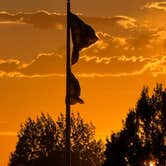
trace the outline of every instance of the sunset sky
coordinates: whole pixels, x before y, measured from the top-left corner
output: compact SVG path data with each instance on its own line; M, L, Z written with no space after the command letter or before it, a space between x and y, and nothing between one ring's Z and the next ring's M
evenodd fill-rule
M93 26L99 39L95 44L81 52L80 61L72 68L80 83L82 92L81 96L84 100L86 104L72 106L73 113L79 111L86 122L92 121L96 127L96 136L103 139L114 131L118 131L122 126L122 121L126 116L129 109L135 107L136 102L144 85L148 85L152 91L157 82L163 83L164 87L166 84L166 8L166 1L148 0L83 0L71 0L72 11L78 14L87 23ZM10 152L14 150L20 125L23 122L29 117L34 118L42 112L49 113L55 120L60 112L65 112L65 106L64 102L65 94L65 68L66 18L65 14L66 8L66 0L0 0L0 103L0 166L6 166Z

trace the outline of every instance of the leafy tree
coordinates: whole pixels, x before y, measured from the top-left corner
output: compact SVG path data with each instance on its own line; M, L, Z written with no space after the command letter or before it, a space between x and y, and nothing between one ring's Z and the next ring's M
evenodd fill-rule
M24 165L22 166L38 165L42 166L43 165L53 166L50 164L55 164L61 166L64 164L63 159L64 161L65 139L65 116L61 113L56 122L48 115L44 115L42 112L41 116L34 120L30 118L22 125L20 130L18 134L18 140L15 151L10 156L9 166L19 166ZM100 166L103 161L104 156L103 153L103 145L101 140L97 141L95 139L95 128L92 123L86 124L83 120L79 113L77 115L71 114L71 142L72 158L73 165L78 165L83 166L82 162L87 166L87 162L95 166Z
M105 155L106 159L103 166L142 166L149 162L149 160L155 160L158 165L162 166L166 165L166 90L163 90L162 84L157 84L157 85L153 92L151 97L148 92L148 87L144 87L141 93L141 95L136 105L135 109L130 110L124 123L123 127L121 131L117 133L113 133L110 140L107 140Z

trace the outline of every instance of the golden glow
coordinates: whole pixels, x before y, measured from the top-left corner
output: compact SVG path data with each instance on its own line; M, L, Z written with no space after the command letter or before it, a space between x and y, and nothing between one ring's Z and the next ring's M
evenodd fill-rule
M84 100L86 104L72 106L72 111L76 112L79 111L82 117L87 121L92 121L96 127L96 135L97 139L102 138L103 140L113 132L120 130L122 126L122 121L126 116L129 109L134 107L140 94L141 90L144 85L148 85L150 89L154 88L157 82L161 82L166 88L166 24L165 3L160 0L156 0L156 2L145 4L145 1L117 0L102 0L104 1L88 0L80 1L72 0L72 12L83 13L81 16L89 24L95 28L100 40L89 48L82 51L80 61L71 69L76 73L81 85L81 96ZM66 7L65 1L46 0L39 0L39 3L33 0L23 3L19 0L4 0L0 6L0 34L1 38L0 43L1 48L0 53L0 145L2 153L0 161L0 166L6 166L10 153L14 148L17 140L16 133L20 129L20 124L26 120L29 116L33 118L43 112L47 113L56 118L60 112L65 112L65 43L65 14ZM155 166L155 162L151 161L146 165ZM96 16L91 18L88 16ZM54 13L57 12L62 14Z
M150 161L149 164L149 166L156 166L156 162L154 161Z

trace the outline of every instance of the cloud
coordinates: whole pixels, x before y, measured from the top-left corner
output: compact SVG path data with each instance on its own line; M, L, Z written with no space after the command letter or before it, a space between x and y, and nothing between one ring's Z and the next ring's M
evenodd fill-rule
M104 58L94 57L88 60L88 57L82 57L80 60L78 65L77 65L73 68L76 72L75 71L76 74L84 77L85 75L91 77L95 75L100 77L103 73L106 77L109 76L118 76L123 75L123 76L128 74L131 75L130 73L135 72L141 70L144 66L144 65L150 61L148 58L138 57L131 57L121 56L117 57L116 56L112 57L102 57ZM6 67L2 70L0 72L0 77L21 78L37 78L42 77L40 78L51 77L64 77L65 75L65 58L57 55L55 53L52 53L48 54L41 54L29 64L23 64L19 62L17 67L17 71L16 69L11 67L7 68ZM8 66L8 62L4 63ZM1 65L0 63L0 67L1 69Z
M113 57L108 60L107 58L107 62L106 64L103 57L99 63L99 58L96 57L96 60L95 58L87 61L80 61L78 66L74 66L74 67L75 72L82 71L80 72L87 73L98 73L99 75L101 74L113 76L119 75L131 75L132 72L132 75L142 73L146 70L143 70L148 63L152 61L151 60L147 58L148 59L141 57L128 57L122 56L120 57Z
M125 56L131 58L135 57L138 58L140 57L149 58L156 56L161 53L162 54L165 49L166 38L166 32L165 30L161 30L148 28L143 28L143 27L133 31L129 36L125 36L121 35L117 36L110 35L107 33L98 32L97 34L99 38L99 41L97 42L89 48L82 51L81 56L85 61L94 60L96 61L96 63L104 62L105 64L109 64L113 57L121 57Z
M166 37L166 31L164 30L161 30L157 31L154 35L153 33L152 37L150 41L151 45L155 45L156 47L156 45L161 46L165 45Z
M1 25L3 23L9 24L13 23L20 24L28 24L32 25L37 28L55 28L59 30L63 30L64 29L65 19L64 14L52 13L46 12L48 11L41 10L41 11L25 13L26 12L21 12L14 14L4 11L0 12L0 21Z
M116 16L112 18L113 21L113 18L116 22L117 23L121 26L126 29L136 28L137 26L136 21L137 20L131 17L125 16Z
M87 76L91 77L96 76L114 77L121 76L129 76L145 74L150 74L155 76L166 73L165 64L165 59L164 59L166 51L166 30L161 28L160 29L143 26L143 27L138 25L138 28L133 29L130 34L126 35L121 34L117 35L112 35L108 33L97 32L99 39L96 43L80 52L80 59L77 65L74 65L73 69L76 74L82 76ZM16 59L11 59L7 60L1 59L0 62L0 77L6 77L15 78L22 77L26 78L47 77L64 77L66 67L65 62L66 60L65 55L65 48L49 53L41 53L34 59L30 62L25 63Z
M93 59L87 61L86 59L80 59L80 61L78 65L74 66L73 70L75 74L79 77L91 77L89 78L98 77L120 77L133 76L145 74L150 74L155 77L162 74L166 74L166 56L155 57L151 58L139 57L131 57L121 56L119 57L113 57L109 59L109 63L104 63L104 61L97 62L97 57ZM58 70L64 68L65 70L65 65L62 65L61 61L65 62L65 59L62 59L62 57L55 56L54 54L51 54L47 55L41 55L32 62L33 63L21 65L22 68L19 69L18 72L13 72L11 71L7 73L8 72L2 71L0 73L0 77L19 78L36 78L57 77L65 77L65 72L62 71L64 70ZM56 66L59 65L56 69L55 65ZM51 61L54 60L56 61ZM43 68L42 70L40 69Z
M56 73L63 73L61 72L65 70L62 70L63 65L65 68L65 63L61 56L57 54L53 53L42 53L38 55L37 58L28 64L23 63L18 60L10 59L8 60L0 59L0 75L3 76L6 74L11 77L18 76L19 74L20 73L24 75L45 75L49 74L50 75Z
M33 60L30 64L24 64L22 68L19 71L25 75L44 75L57 73L61 73L61 74L65 72L65 59L61 55L54 53L41 53L43 54L39 54L37 58Z
M77 72L77 74L84 73L88 73L86 74L93 73L104 74L116 75L120 74L121 75L128 75L125 73L139 73L143 73L142 70L146 64L155 60L156 59L152 57L147 57L143 55L139 55L139 52L136 47L133 51L132 42L124 37L115 37L105 33L100 32L96 34L100 37L98 42L87 49L84 49L80 54L80 59L78 65L75 65L74 68ZM38 55L38 57L28 64L24 64L18 71L25 76L52 76L55 74L59 74L62 76L65 72L65 53L64 55L60 53L59 54L53 53L42 54Z
M143 7L150 9L155 9L163 11L166 11L166 1L161 1L159 2L152 2L148 3Z
M157 59L152 59L150 62L150 59L147 63L143 63L143 65L141 65L139 69L132 68L132 65L129 71L125 71L126 68L124 66L123 71L114 72L114 71L106 73L104 72L94 72L78 74L78 76L87 78L90 77L90 78L97 77L124 77L133 76L137 76L145 74L152 75L154 77L156 77L160 75L166 75L166 56L161 57L163 58ZM137 62L134 63L139 66L139 63ZM100 70L102 66L98 66L99 68ZM94 66L91 67L94 68ZM118 66L121 67L123 66Z
M10 72L10 71L14 72L18 71L18 70L20 66L20 62L21 61L12 59L6 60L0 59L0 71Z
M34 12L26 12L10 13L5 11L1 11L0 14L0 24L28 24L32 25L37 28L54 28L58 30L62 30L65 29L66 19L66 15L61 13L50 12L42 10ZM137 23L136 19L131 17L120 15L114 16L109 18L99 17L98 18L94 17L87 17L83 15L80 15L81 18L87 22L93 25L98 29L103 28L103 25L108 25L106 26L112 27L112 26L124 29L130 29L135 28L137 27Z
M75 71L79 71L89 73L92 73L88 76L106 76L104 77L113 76L117 77L122 76L129 76L145 74L150 74L153 76L157 76L162 73L162 74L166 74L165 57L166 50L165 46L166 42L166 31L159 29L154 29L140 28L139 30L135 31L129 37L119 36L119 37L108 35L110 34L100 32L98 33L99 41L91 47L85 50L81 53L81 57L78 66L74 66Z

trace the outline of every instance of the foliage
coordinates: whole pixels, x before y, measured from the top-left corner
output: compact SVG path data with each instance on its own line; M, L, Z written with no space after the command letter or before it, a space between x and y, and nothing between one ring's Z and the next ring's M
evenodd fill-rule
M62 155L64 157L65 143L65 116L61 113L56 122L48 115L42 113L40 117L37 117L36 121L30 118L22 125L20 130L18 134L18 140L15 151L11 154L9 164L10 166L27 165L31 165L32 161L39 162L41 166L41 161L49 160L53 162L58 162L61 166L63 161L59 161ZM86 124L83 120L79 113L77 115L71 114L71 147L73 156L77 156L75 158L88 161L94 164L94 166L100 166L103 160L104 155L103 154L103 145L101 140L97 141L95 139L95 128L92 123ZM51 157L54 153L54 159L52 160ZM64 160L62 156L62 160Z
M157 84L157 85L153 92L151 97L148 92L148 87L144 87L135 109L129 111L123 127L121 131L117 133L112 134L111 139L107 141L105 154L106 158L104 165L105 166L141 166L150 160L155 160L157 164L162 166L166 164L166 106L166 90L163 90L162 84Z

